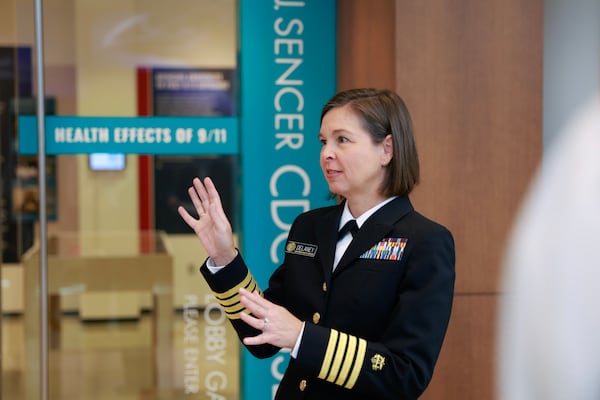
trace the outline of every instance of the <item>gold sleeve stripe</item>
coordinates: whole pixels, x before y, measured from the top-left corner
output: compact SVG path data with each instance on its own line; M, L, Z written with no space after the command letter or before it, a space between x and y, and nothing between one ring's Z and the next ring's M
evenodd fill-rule
M348 389L352 389L356 383L363 364L366 353L367 345L366 340L359 338L358 349L351 374L345 386Z
M353 388L360 374L367 350L367 341L348 334L331 329L327 346L321 367L318 377L325 380L350 389Z
M331 329L330 335L325 355L321 369L318 376L321 379L326 379L335 350L336 345L338 337L338 331L334 329Z
M335 354L332 365L327 376L326 380L333 383L336 379L338 375L346 349L348 339L348 335L344 333L340 333L340 335L336 349Z
M244 306L240 304L239 304L235 307L226 307L228 308L223 307L224 311L228 317L228 318L233 319L237 319L239 318L239 314L243 312L247 312Z
M221 306L225 308L237 305L238 303L239 305L239 296L235 296L225 300L217 299Z
M347 349L347 354L344 360L341 371L335 384L342 386L347 378L355 356L356 350L357 339L355 336L349 335L349 339Z
M236 290L236 294L231 297L222 299L216 296L219 303L224 307L226 307L234 305L239 303L239 295ZM252 292L259 289L258 288L256 282L252 281L250 287L245 287L248 291ZM239 285L238 288L240 287Z
M235 293L233 296L229 297L220 297L215 294L215 298L216 297L218 302L224 307L239 303L240 297L236 289ZM258 290L260 294L260 291L255 281L250 282L250 287L243 288L251 292ZM237 286L238 290L241 286Z
M322 365L318 377L325 380L347 388L353 388L357 381L366 355L367 343L365 339L361 339L345 333L341 333L332 328L331 331Z
M254 280L253 276L251 274L249 270L246 276L240 283L226 291L221 293L214 292L215 297L220 301L236 296L238 291L240 287L246 288L251 285Z
M250 272L248 271L246 277L239 283L226 291L221 293L213 292L213 294L225 312L229 319L239 319L242 312L247 312L244 306L240 303L239 288L244 288L251 292L258 291L262 297L262 293Z
M232 307L228 308L222 308L229 319L238 319L241 317L238 315L246 310L243 306L239 305L235 308Z

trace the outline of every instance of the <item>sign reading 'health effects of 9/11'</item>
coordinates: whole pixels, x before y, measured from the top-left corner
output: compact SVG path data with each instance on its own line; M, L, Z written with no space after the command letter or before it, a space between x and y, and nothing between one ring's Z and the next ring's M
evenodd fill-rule
M238 150L238 118L230 117L71 117L49 116L45 118L45 145L47 154L85 154L101 152L108 153L153 154L236 154ZM24 154L36 154L38 145L37 134L37 121L35 116L19 116L20 133L19 138L19 153Z

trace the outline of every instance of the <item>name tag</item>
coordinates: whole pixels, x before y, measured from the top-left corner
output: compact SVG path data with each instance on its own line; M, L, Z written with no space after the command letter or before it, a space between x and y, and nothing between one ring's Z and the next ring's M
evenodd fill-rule
M361 255L360 258L367 259L375 259L397 261L401 260L405 248L407 243L408 238L385 238Z
M311 257L315 257L317 252L318 246L312 244L300 243L301 242L288 241L285 249L286 253L298 255Z

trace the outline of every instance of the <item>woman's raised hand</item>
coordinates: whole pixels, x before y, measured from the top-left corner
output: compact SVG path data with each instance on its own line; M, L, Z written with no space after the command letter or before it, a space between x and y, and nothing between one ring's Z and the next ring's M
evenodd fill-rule
M178 212L185 222L192 228L206 250L209 256L216 265L227 265L236 257L237 253L234 243L231 225L224 212L221 202L219 194L211 179L207 177L203 182L198 178L194 178L192 182L192 186L188 189L188 193L197 213L199 217L195 218L189 214L185 208L181 206L178 207Z

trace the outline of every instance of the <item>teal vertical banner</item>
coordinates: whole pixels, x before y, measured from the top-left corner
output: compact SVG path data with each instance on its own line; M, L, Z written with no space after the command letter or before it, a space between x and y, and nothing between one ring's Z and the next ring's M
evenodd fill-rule
M261 288L266 288L270 276L283 259L285 241L291 224L296 216L302 212L331 203L328 199L328 189L319 165L320 144L318 140L321 107L336 91L335 61L336 57L336 0L285 1L281 0L240 0L240 85L241 93L240 116L242 204L241 237L242 252ZM242 354L242 399L272 399L289 360L289 353L281 352L269 360L257 360L245 349Z

